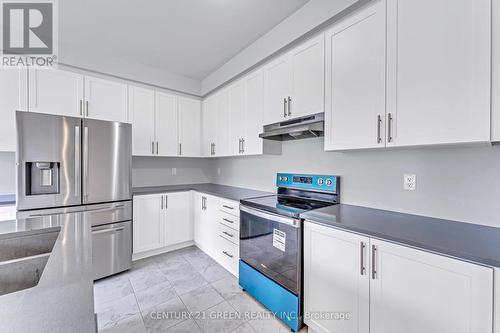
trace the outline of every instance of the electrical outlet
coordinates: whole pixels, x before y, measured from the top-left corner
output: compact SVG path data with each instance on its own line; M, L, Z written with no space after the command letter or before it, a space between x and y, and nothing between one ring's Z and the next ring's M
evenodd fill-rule
M407 190L414 191L416 188L416 175L414 174L404 174L404 189Z
M217 168L217 174L220 175L221 175L221 168Z
M177 168L172 168L172 174L173 176L177 175Z

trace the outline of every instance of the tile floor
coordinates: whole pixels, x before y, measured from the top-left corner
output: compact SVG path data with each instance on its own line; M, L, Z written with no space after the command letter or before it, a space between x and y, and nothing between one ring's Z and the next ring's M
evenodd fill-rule
M279 321L271 316L269 312L250 296L239 288L237 279L197 247L194 246L134 262L132 270L96 282L94 286L95 296L95 308L98 318L99 332L141 333L148 332L187 332L222 333L226 332L243 333L255 332L264 333L282 333L291 331Z

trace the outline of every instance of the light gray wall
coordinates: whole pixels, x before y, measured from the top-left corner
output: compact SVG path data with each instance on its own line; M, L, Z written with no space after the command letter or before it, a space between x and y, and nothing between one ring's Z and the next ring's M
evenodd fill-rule
M199 158L174 158L152 157L133 157L133 180L132 182L134 187L141 186L173 185L177 184L200 183L204 183L209 182L210 169L208 160ZM177 168L177 175L172 175L172 168Z
M15 153L9 152L0 152L0 195L5 194L13 194L16 192L15 183L16 185L15 176Z
M414 148L343 152L323 152L323 139L310 139L283 143L283 154L279 156L262 156L230 158L224 158L211 161L212 182L271 191L275 191L275 176L277 172L285 172L335 174L341 176L341 202L345 203L404 212L500 227L500 146L480 146L436 148ZM403 190L403 173L415 173L417 177L417 188L415 192ZM217 176L217 168L221 168L221 175Z

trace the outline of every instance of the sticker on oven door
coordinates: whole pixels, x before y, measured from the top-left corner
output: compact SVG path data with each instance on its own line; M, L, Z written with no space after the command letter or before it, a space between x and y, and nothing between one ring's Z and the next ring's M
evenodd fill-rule
M274 228L273 231L273 246L282 251L285 252L286 237L286 233Z

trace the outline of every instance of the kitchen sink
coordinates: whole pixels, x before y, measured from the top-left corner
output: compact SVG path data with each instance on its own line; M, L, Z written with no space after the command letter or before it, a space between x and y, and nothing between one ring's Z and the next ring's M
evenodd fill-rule
M57 231L4 239L0 239L0 296L25 289L31 288L37 285L40 279L55 243L60 232Z

